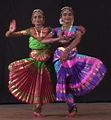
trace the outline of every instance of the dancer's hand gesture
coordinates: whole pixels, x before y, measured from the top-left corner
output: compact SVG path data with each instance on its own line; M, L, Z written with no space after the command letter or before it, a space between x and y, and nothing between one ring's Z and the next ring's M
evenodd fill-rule
M14 32L16 29L16 23L15 19L13 19L10 24L9 29L10 32Z

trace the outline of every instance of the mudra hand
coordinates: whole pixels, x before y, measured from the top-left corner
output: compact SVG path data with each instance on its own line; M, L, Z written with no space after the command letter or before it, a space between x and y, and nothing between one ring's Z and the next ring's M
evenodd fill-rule
M15 19L13 19L10 24L9 29L10 32L14 32L16 29L16 23Z
M65 62L68 58L68 52L66 51L65 50L60 58L61 62Z

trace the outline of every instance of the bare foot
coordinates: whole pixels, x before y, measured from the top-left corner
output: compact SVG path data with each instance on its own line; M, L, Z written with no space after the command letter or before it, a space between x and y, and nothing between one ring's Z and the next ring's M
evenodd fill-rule
M43 117L45 116L40 113L34 112L33 111L33 115L36 117Z
M69 113L66 117L68 117L72 118L76 116L77 112L73 112Z

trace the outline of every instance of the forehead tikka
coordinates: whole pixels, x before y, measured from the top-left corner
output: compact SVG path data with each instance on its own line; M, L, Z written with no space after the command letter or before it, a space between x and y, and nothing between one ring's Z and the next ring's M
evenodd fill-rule
M72 8L67 6L66 6L61 9L61 13L62 13L66 10L68 10L72 12L73 12Z
M36 9L33 11L33 15L35 12L40 13L43 15L45 13L40 9Z

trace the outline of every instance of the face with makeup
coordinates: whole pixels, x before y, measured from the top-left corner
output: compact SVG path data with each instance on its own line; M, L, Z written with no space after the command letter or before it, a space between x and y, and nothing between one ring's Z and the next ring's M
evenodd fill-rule
M74 17L72 9L68 8L63 8L65 9L61 10L61 18L60 19L62 20L63 24L72 25L74 21Z
M32 14L32 24L34 24L36 26L42 26L43 25L45 20L44 16L43 11L42 11L38 9L36 10L34 10Z

